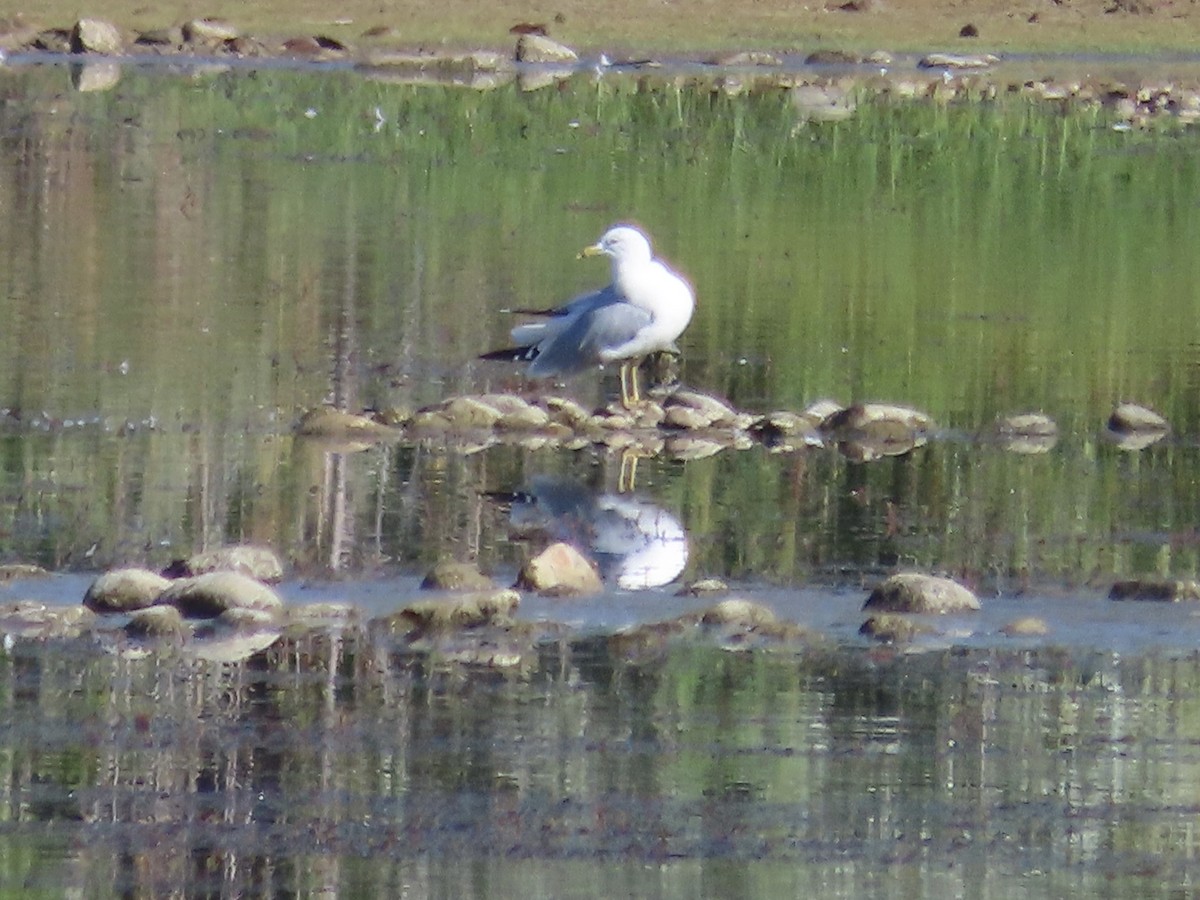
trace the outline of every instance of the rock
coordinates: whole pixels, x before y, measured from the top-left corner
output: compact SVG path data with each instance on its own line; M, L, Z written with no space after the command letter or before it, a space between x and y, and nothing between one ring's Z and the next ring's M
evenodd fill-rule
M31 49L54 53L67 53L72 52L72 31L64 28L51 28L39 32L31 43Z
M482 574L475 565L451 560L441 560L427 573L420 586L423 590L466 591L479 591L491 589L494 585L490 578Z
M720 55L710 60L711 64L723 67L747 67L751 66L774 67L782 65L782 61L778 55L764 51L737 51Z
M859 635L868 636L885 643L907 643L921 636L936 633L934 628L928 624L897 614L884 613L872 616L865 620L859 630Z
M394 439L398 436L396 429L363 414L352 413L330 407L318 407L306 413L297 424L296 431L301 436L372 443L379 440Z
M381 621L394 633L398 631L408 634L417 632L465 630L507 621L519 606L520 596L517 591L510 589L495 589L468 594L418 601L407 604L398 612Z
M164 573L169 578L181 578L221 571L238 572L258 581L270 584L282 581L284 572L282 563L273 551L265 547L249 545L237 545L196 554L185 560L175 560Z
M950 579L918 573L899 573L888 578L874 589L864 605L863 609L894 613L921 613L944 614L980 610L979 599L967 588Z
M869 403L854 405L830 415L821 425L821 430L836 441L844 455L859 461L867 461L886 456L902 455L925 443L934 424L929 416L914 409L891 404Z
M724 401L714 397L694 391L681 389L673 392L663 401L661 422L665 427L689 430L693 429L745 427L752 422L752 418L741 414Z
M1000 61L998 57L992 54L976 55L959 55L944 53L932 53L920 59L916 65L921 68L971 69L988 67Z
M184 41L182 28L178 26L150 29L139 32L136 37L134 43L146 47L179 47Z
M600 592L603 586L596 568L580 551L568 544L560 542L551 545L523 566L518 576L516 587L535 591L550 596L574 596Z
M181 31L184 42L191 44L214 45L233 40L241 36L240 29L225 20L214 18L200 18L191 20L183 24Z
M1107 429L1121 434L1151 432L1169 432L1171 427L1168 421L1162 416L1146 407L1137 404L1125 402L1118 405L1110 416L1107 422Z
M526 33L519 36L516 46L515 57L517 61L525 63L559 63L574 62L578 60L578 55L574 50L543 35L532 33Z
M755 628L776 623L777 617L771 609L761 604L741 598L731 598L722 601L702 612L699 620L702 625L736 626L744 629Z
M566 425L575 430L585 427L591 418L591 413L577 402L568 398L558 397L547 397L543 401L552 421Z
M727 592L729 589L727 584L719 578L708 578L695 581L687 585L678 591L676 596L703 596Z
M214 618L231 609L252 609L279 615L283 609L283 601L270 587L238 572L220 571L174 581L159 597L156 604L175 606L185 617L198 618Z
M492 429L501 417L500 410L476 397L468 396L461 396L452 398L434 407L418 411L418 415L423 412L439 412L447 421L450 427L456 430Z
M495 427L502 430L530 430L542 428L549 424L550 416L548 412L519 397L505 394L485 394L478 399L495 409L499 414L495 422Z
M823 49L811 52L805 59L805 65L858 65L864 61L862 55L854 51L831 49Z
M75 23L70 35L70 48L72 53L94 53L108 55L119 55L124 47L124 39L119 29L114 25L104 20L91 18L82 18Z
M1058 434L1057 425L1051 418L1041 413L1030 413L1007 416L997 420L994 429L995 438L1004 449L1012 452L1026 454L1035 454L1047 452L1056 445Z
M1018 618L1004 625L1000 630L1005 635L1011 637L1038 637L1048 635L1049 627L1045 620L1038 617L1027 616Z
M1125 600L1169 602L1200 601L1200 583L1191 579L1179 580L1152 578L1120 580L1112 586L1109 595L1110 600L1121 601Z
M16 638L28 640L59 640L76 638L92 627L95 621L95 614L81 606L51 607L41 602L29 600L21 600L0 605L0 633L7 639Z
M168 578L146 569L130 567L110 571L99 576L88 588L83 599L83 605L93 611L103 613L119 613L142 609L152 606L160 595L171 583Z
M50 573L42 567L34 564L18 563L0 565L0 583L11 581L49 577Z
M156 606L150 608L138 610L131 614L123 632L130 638L168 642L178 644L190 633L179 610L172 606Z

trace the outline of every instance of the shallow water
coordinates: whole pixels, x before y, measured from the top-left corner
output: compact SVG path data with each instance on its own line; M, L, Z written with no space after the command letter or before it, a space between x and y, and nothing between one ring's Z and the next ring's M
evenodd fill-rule
M1108 602L1115 578L1197 575L1200 413L1196 398L1200 201L1193 130L1117 131L1107 110L1035 104L1019 96L960 106L864 101L845 122L808 123L781 91L736 98L663 79L576 78L548 91L480 91L386 83L345 71L129 71L106 93L73 93L63 67L0 68L0 245L4 251L0 359L0 561L39 562L55 576L0 585L0 599L76 604L95 572L128 562L153 566L225 542L267 543L289 559L286 601L350 600L370 618L396 610L437 558L470 559L505 584L537 543L562 535L588 546L610 579L604 595L580 602L524 597L520 619L567 626L509 672L436 664L372 632L285 641L235 667L170 654L131 661L93 647L7 641L0 755L10 766L0 850L5 887L158 894L188 878L198 891L464 896L653 893L664 896L969 894L977 896L1149 895L1192 887L1197 616L1189 605ZM292 435L299 413L320 403L411 408L466 391L524 386L518 373L474 358L503 342L515 307L551 304L602 282L606 272L573 256L615 219L637 219L699 291L697 316L682 340L681 380L753 412L800 408L821 397L911 403L940 425L928 444L902 456L860 465L829 448L724 450L706 459L642 459L634 492L618 492L618 453L406 442L342 454ZM829 641L776 652L677 647L634 660L607 641L613 631L703 608L710 600L676 595L680 584L713 575ZM978 589L985 608L904 653L857 636L866 589L898 567L949 573ZM1175 427L1168 439L1131 453L1101 437L1107 413L1124 398L1156 407ZM1052 415L1060 434L1048 452L1020 455L985 436L996 416L1037 409ZM586 373L561 389L591 403L613 394L614 376ZM1048 637L1011 639L1000 628L1025 614L1045 619Z

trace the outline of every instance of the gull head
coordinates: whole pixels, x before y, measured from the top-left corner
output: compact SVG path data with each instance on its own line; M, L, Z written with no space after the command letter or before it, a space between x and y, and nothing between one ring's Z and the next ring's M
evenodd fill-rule
M607 256L613 260L614 265L630 262L649 262L652 257L650 241L642 231L630 225L618 225L607 230L597 243L584 248L580 253L580 257Z

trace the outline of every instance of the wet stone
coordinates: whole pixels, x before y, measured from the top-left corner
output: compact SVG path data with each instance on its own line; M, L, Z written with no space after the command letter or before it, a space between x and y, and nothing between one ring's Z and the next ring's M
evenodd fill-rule
M236 26L224 20L215 18L201 18L188 21L181 28L182 37L185 42L195 44L213 45L236 39L241 36L241 32Z
M108 55L116 55L121 53L124 47L124 40L120 31L115 25L104 20L92 18L82 18L76 22L71 32L70 47L72 53L94 53Z
M283 608L283 601L270 587L239 572L219 571L174 581L159 597L157 604L176 606L184 616L191 618L214 618L231 609L254 609L279 615Z
M191 641L185 647L185 652L191 656L211 662L230 663L242 661L270 647L282 636L277 616L263 610L246 608L231 608L196 628Z
M705 596L728 592L729 588L724 581L718 578L706 578L692 582L677 592L677 596Z
M594 565L577 549L568 544L560 542L551 545L524 565L518 575L516 587L534 591L549 596L575 596L596 593L602 590L603 585Z
M477 628L509 620L521 602L519 593L511 589L496 589L460 595L435 598L408 603L396 613L374 621L391 632L409 635L431 631L456 631Z
M901 455L923 445L933 427L932 418L912 408L892 404L870 403L857 404L834 413L822 423L821 429L838 443L840 451L849 458L859 461L869 461L883 457Z
M989 67L999 62L999 58L991 54L977 55L960 55L944 53L932 53L921 58L916 65L921 68L974 69Z
M420 586L423 590L466 591L476 591L492 589L494 585L490 578L481 573L476 565L452 560L442 560L435 564L433 568L427 573Z
M0 565L0 583L18 580L49 577L50 573L42 567L34 564L14 563L10 564Z
M171 583L170 579L146 569L130 567L110 571L99 576L88 588L83 599L84 606L94 611L104 613L119 613L142 609L152 606L160 595Z
M1013 453L1034 454L1047 452L1055 446L1058 436L1058 428L1054 420L1042 413L1028 413L1008 416L998 419L993 429L996 439L1003 448Z
M1114 410L1107 422L1108 429L1119 434L1142 433L1164 433L1170 431L1170 425L1166 419L1149 408L1133 403L1121 403Z
M291 607L287 608L287 625L289 632L297 635L312 632L322 632L339 631L356 626L359 621L359 611L353 604L337 602L320 602Z
M396 432L393 428L366 415L339 410L331 407L318 407L306 413L297 425L297 434L304 436L344 440L352 440L375 441L381 439L396 438Z
M274 552L266 547L247 545L237 545L196 554L185 560L175 560L164 574L173 578L189 577L219 571L239 572L261 582L272 584L282 580L284 572L282 563Z
M1116 581L1110 590L1109 599L1117 601L1188 602L1200 601L1200 582L1191 579L1181 580L1151 578Z
M927 623L912 619L900 614L884 613L872 616L865 620L859 630L860 635L867 636L884 643L908 643L919 637L936 633L935 629Z
M1028 616L1018 618L1007 623L1000 629L1001 633L1011 637L1040 637L1049 634L1049 627L1045 620L1038 617Z
M726 402L718 398L695 391L681 389L670 394L663 403L663 411L662 424L668 427L684 429L719 428L744 427L754 420L749 417L745 417Z
M978 598L967 588L950 579L918 573L901 573L887 578L873 590L864 605L863 609L894 613L917 613L944 614L977 611L981 608Z
M782 65L782 59L776 54L765 51L755 51L737 51L718 55L710 61L714 65L724 67L741 67L754 66L773 67Z

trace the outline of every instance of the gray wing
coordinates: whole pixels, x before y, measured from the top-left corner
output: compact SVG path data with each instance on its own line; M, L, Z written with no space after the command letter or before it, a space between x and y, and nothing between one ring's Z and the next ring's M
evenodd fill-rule
M532 375L569 374L599 362L599 355L602 350L619 346L629 341L652 321L649 313L622 300L615 291L607 290L573 301L572 305L578 304L578 313L567 317L562 329L538 347L538 355L530 369Z

